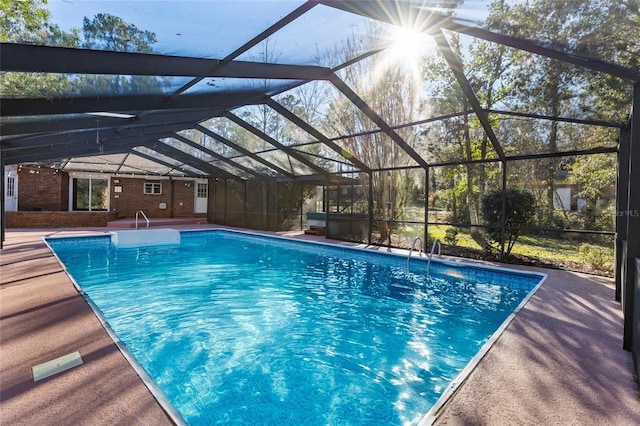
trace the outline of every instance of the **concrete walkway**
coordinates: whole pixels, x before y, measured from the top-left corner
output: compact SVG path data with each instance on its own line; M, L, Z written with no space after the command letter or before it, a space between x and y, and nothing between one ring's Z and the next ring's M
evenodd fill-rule
M58 262L40 238L54 232L9 231L1 254L0 315L0 425L166 425L173 424L112 341L83 297L79 294ZM32 367L79 350L84 363L67 371L34 383Z
M623 320L620 304L614 300L614 285L611 279L570 272L536 269L549 274L548 278L511 323L442 412L436 425L595 425L616 425L625 426L640 425L640 401L630 352L622 350Z
M549 278L521 311L442 411L436 424L459 425L640 425L640 404L630 353L622 350L622 315L619 303L613 300L613 282L609 279L569 272L534 269L549 274ZM101 425L126 424L159 425L172 423L122 355L41 239L44 235L61 234L67 235L105 232L105 228L90 230L8 230L0 261L0 425ZM65 372L37 382L33 382L32 367L78 350L84 363ZM282 233L295 238L318 239L298 233Z

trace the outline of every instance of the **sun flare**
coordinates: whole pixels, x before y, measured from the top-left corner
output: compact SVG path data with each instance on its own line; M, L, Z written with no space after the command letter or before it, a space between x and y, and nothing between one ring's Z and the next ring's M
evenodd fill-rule
M393 56L398 60L405 62L412 63L416 61L431 49L433 48L433 43L429 37L411 28L396 26L392 26L389 30L390 48Z
M403 74L407 76L407 81L409 81L417 87L422 84L422 69L424 65L425 56L429 55L435 51L436 45L433 38L409 26L390 26L386 28L387 49L383 60L376 69L376 74L382 75L390 69L398 70Z

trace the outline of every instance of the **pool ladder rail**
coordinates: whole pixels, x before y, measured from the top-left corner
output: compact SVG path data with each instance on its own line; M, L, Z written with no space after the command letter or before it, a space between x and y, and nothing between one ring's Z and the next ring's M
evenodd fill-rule
M138 229L138 223L139 215L141 214L146 221L146 228L149 228L150 222L149 220L143 211L144 210L139 210L136 212L135 219L135 229Z
M427 275L429 275L431 261L433 257L436 247L438 248L438 257L441 257L441 243L437 238L433 243L431 250L428 256L427 271ZM409 253L407 259L407 272L409 269L409 264L412 252L414 251L417 242L420 241L419 252L419 256L422 256L423 250L423 245L422 241L420 237L416 237L413 241L411 245Z
M415 248L415 246L418 241L420 242L419 255L421 258L423 251L423 245L422 241L420 237L416 237L413 241L411 245L409 253L407 259L407 272L409 269L409 264L411 256L412 253Z
M430 252L427 267L427 276L429 276L430 270L430 266L434 251L437 245L438 249L438 257L441 257L441 245L440 240L436 239L433 244Z

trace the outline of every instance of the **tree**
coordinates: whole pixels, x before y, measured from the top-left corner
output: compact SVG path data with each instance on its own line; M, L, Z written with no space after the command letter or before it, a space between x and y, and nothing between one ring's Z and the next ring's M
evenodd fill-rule
M458 33L452 33L449 42L454 53L462 60L467 59L464 72L484 108L491 109L505 98L515 83L510 68L518 52L481 40L474 40L466 49ZM434 127L432 151L438 153L438 161L472 160L484 160L494 154L488 136L483 130L476 116L470 113L466 113L458 117L443 121L440 126ZM449 203L453 208L452 219L457 222L466 222L476 226L479 222L480 201L486 189L491 186L492 173L487 171L486 164L468 164L458 169L464 173L457 173L455 177L460 182L464 181L466 188L462 191L449 191L452 197ZM451 70L438 54L426 62L424 68L424 77L435 82L430 85L431 104L436 115L458 112L468 111L470 106ZM484 27L493 31L504 32L504 21L500 18L510 9L504 0L499 0L490 5L490 13ZM494 130L500 125L497 119L491 117ZM448 145L449 149L442 149L443 141ZM461 200L455 198L456 194L460 194ZM464 211L464 215L457 214Z
M639 0L596 0L585 2L578 2L558 0L532 0L509 8L500 16L506 33L539 42L557 50L601 59L636 69L640 64L640 25ZM509 109L540 113L544 115L624 121L629 111L631 91L629 83L617 78L536 55L522 54L512 63L511 72L518 78L512 94L505 102ZM529 132L533 139L541 142L536 151L554 153L569 149L585 149L607 144L608 136L595 126L582 127L579 135L572 129L572 125L555 121L537 124L534 132ZM544 190L533 189L541 195L539 201L545 212L539 217L541 225L553 226L554 220L554 197L553 186L556 173L563 161L557 158L536 160L536 172L531 181L536 181L543 185Z
M578 21L576 25L576 30L580 36L575 42L575 51L583 55L600 59L622 66L633 69L640 69L640 0L591 0L583 3L585 18ZM627 119L632 96L631 83L616 77L594 72L585 74L586 89L580 94L584 99L585 111L597 118L606 120L623 121Z
M244 120L250 123L258 129L286 145L291 143L284 140L285 137L284 128L286 120L274 111L269 106L262 104L240 109L239 114ZM255 53L250 55L249 59L255 62L272 63L277 63L283 52L277 49L277 41L274 37L269 37L263 41L254 49ZM262 151L273 147L265 141L256 138L252 138L258 145L249 147L253 151ZM270 91L269 80L264 79L255 83L266 93Z
M604 190L615 187L616 180L615 155L609 154L598 154L600 155L584 156L577 159L572 165L572 172L570 176L570 181L579 186L579 191L575 196L586 199L585 229L596 229L596 224L598 200L602 197ZM602 229L608 231L613 231L613 229Z
M11 0L0 0L0 41L4 42L38 44L43 44L63 46L72 46L77 44L77 31L73 31L69 33L62 32L57 25L53 24L49 21L50 16L49 12L46 8L47 0L23 0L19 1Z
M539 113L554 117L569 116L576 105L575 100L578 88L577 75L580 71L577 67L544 57L535 55L522 55L519 60L513 64L518 83L509 102L512 108ZM535 0L531 3L515 5L503 18L509 23L510 32L522 38L547 42L554 48L561 50L573 40L575 35L571 21L579 16L581 2L571 2ZM545 173L541 180L546 189L543 193L545 200L540 200L544 207L543 221L548 225L553 224L554 209L554 201L553 184L560 160L553 158L539 162L538 168ZM538 136L546 142L541 148L550 153L558 152L562 145L559 122L552 120L544 126ZM540 16L545 16L545 20L540 20Z
M99 13L91 20L85 17L83 20L83 32L84 38L83 47L87 48L114 51L127 52L150 53L154 50L150 47L157 42L156 35L152 32L138 29L134 24L130 24L116 16L104 13Z
M47 0L25 0L21 1L7 0L0 0L0 42L37 44L55 46L76 47L79 42L79 35L77 29L67 33L51 22L49 12L46 8ZM0 72L0 96L7 97L23 96L32 97L53 97L73 90L74 84L66 75L54 74L11 72Z
M0 0L0 40L4 42L24 43L53 46L78 47L129 52L150 53L156 40L155 33L139 30L135 25L124 22L121 18L107 14L98 14L91 20L84 17L82 33L77 28L65 33L59 26L50 22L50 14L46 8L47 0ZM77 78L68 75L58 74L3 72L0 84L0 92L1 96L54 97L79 92L85 95L108 95L124 93L139 93L163 91L168 85L168 80L162 77L144 76L118 76L88 75Z
M341 70L341 78L375 111L390 125L409 122L418 118L421 114L417 83L401 63L388 61L389 55L381 53L355 63ZM399 168L413 164L413 160L384 132L370 132L377 128L372 121L346 97L337 95L331 101L326 114L327 119L322 129L327 134L360 134L340 142L347 151L373 169ZM393 232L394 222L401 219L404 213L404 208L409 196L413 176L408 169L373 173L371 192L373 196L374 218L379 226L379 241L388 240ZM371 50L380 47L374 44L385 29L376 23L362 30L365 34L354 35L345 45L343 50L336 52L328 52L327 55L341 56L341 63L352 59L363 51L362 43L372 43L365 47ZM403 132L402 137L410 146L415 147L420 141L420 135L415 132ZM368 187L368 177L362 174L361 187Z
M83 39L82 48L127 52L148 53L153 53L152 45L157 41L154 32L139 29L133 24L127 23L119 17L103 13L99 13L91 20L84 17L82 31ZM125 76L90 75L84 77L79 85L79 89L82 94L105 95L158 92L169 86L169 80L163 77L147 76Z
M471 114L465 113L460 116L441 121L435 125L431 126L428 134L429 140L429 149L437 160L441 162L472 159L477 126L474 122ZM449 220L458 223L478 224L477 209L473 206L476 182L474 178L473 167L469 164L464 167L449 167L436 169L435 173L440 178L443 200L449 212ZM434 115L442 115L454 112L464 112L468 110L469 106L457 80L440 52L426 59L423 69L423 77L429 81L429 105ZM459 35L453 33L449 43L455 55L462 58L462 46Z
M497 45L481 40L475 40L469 47L470 84L476 88L476 94L480 103L486 110L490 110L505 100L513 90L516 83L512 70L512 64L518 61L521 55L519 51L507 48L502 45ZM471 225L479 223L480 201L492 183L491 172L487 172L487 164L479 164L476 171L472 165L467 165L469 200ZM489 7L490 12L484 25L487 30L505 34L507 23L501 17L510 11L510 7L505 0L496 0ZM473 148L469 148L469 158L485 160L492 152L488 135L483 130L480 142L476 141ZM494 132L502 126L502 122L494 116L488 115ZM507 137L503 140L497 139L504 149L504 141L508 142ZM480 127L475 117L474 127Z
M492 226L486 232L489 239L494 242L504 247L505 254L509 255L515 243L521 232L520 228L531 225L535 215L536 202L534 196L528 191L515 188L510 188L505 190L506 205L504 223L506 228L504 233L505 241L502 240L501 224L502 214L502 190L492 190L484 196L481 202L481 207L482 215L487 225Z

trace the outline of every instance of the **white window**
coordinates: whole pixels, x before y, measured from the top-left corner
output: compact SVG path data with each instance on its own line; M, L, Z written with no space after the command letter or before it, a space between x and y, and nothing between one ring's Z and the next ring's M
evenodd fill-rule
M14 197L16 196L15 185L15 177L9 176L7 179L6 196L9 197Z
M197 183L196 192L196 196L199 198L207 198L208 196L208 184L206 183Z
M163 194L162 193L162 183L160 182L145 182L144 187L144 194L159 195Z
M555 191L553 205L554 203L554 208L558 209L562 209L566 211L571 211L571 188L556 188Z
M104 211L108 209L109 194L108 189L108 179L84 178L73 178L71 184L72 197L71 202L72 211Z

